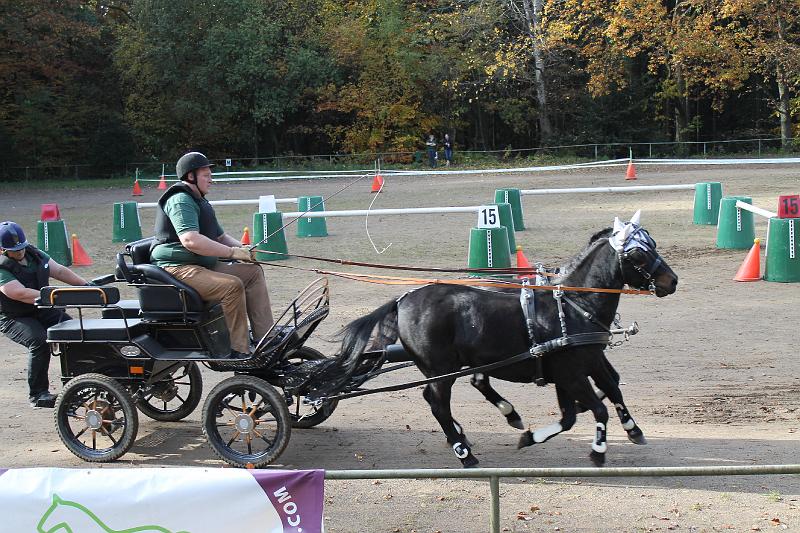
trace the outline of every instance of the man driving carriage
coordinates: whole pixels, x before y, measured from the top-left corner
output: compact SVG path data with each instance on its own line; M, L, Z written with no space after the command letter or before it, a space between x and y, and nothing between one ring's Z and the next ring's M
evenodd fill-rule
M54 407L56 396L49 392L48 372L51 355L46 339L47 328L70 318L63 310L52 308L38 308L34 306L35 299L39 297L41 288L48 285L50 277L72 285L87 285L87 281L68 268L51 259L46 253L29 244L21 227L13 221L0 222L0 320L0 332L13 341L29 348L28 377L30 407Z
M221 302L231 339L232 358L247 357L251 351L247 320L249 316L253 337L257 341L265 335L273 323L269 294L261 266L251 263L254 253L224 231L217 219L213 208L205 197L212 183L211 162L200 152L188 152L177 161L176 170L180 182L171 186L158 201L155 225L156 243L151 254L151 262L196 290L203 300Z

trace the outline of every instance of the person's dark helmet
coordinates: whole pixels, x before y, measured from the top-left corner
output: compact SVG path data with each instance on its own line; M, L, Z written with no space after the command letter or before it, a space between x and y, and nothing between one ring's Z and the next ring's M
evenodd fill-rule
M23 249L29 245L22 229L18 224L12 221L5 221L0 224L0 248L7 251L18 251Z
M197 169L215 166L208 159L206 156L199 152L189 152L181 157L177 162L176 167L176 173L179 179L183 180L187 174Z

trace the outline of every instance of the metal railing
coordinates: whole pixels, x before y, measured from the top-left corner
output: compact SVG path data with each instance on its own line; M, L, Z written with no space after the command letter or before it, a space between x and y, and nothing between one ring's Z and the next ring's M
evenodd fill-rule
M646 477L711 476L800 474L800 464L785 465L702 466L696 467L632 467L602 468L488 468L453 470L449 469L370 470L330 470L325 472L326 480L410 479L488 479L491 497L490 506L489 533L500 533L500 505L499 482L501 478L517 477L532 478L593 477Z

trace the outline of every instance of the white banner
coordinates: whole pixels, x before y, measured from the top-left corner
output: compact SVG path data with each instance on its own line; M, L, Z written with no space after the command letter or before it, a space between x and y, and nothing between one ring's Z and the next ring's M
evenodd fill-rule
M217 533L230 531L311 533L323 531L322 516L324 472L186 468L84 469L35 468L0 471L0 531L43 533L67 531L78 533Z

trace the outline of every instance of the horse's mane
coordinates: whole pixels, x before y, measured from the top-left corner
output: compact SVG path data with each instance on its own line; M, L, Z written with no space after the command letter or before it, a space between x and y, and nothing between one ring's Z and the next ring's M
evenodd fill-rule
M612 227L608 227L593 234L590 238L589 242L585 248L579 252L566 263L561 266L559 270L559 276L557 281L561 280L571 273L576 265L580 264L587 255L593 250L600 239L606 238L610 236L612 232Z

